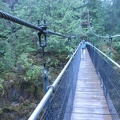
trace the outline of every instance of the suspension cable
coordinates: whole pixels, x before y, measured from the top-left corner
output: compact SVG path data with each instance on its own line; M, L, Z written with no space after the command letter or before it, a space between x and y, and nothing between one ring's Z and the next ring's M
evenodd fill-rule
M11 21L21 25L23 25L27 27L32 28L39 31L42 31L42 28L38 27L23 20L13 16L0 10L0 17Z
M104 36L97 34L92 30L91 26L89 26L89 28L93 35L99 38L109 38L109 35ZM117 34L115 35L110 36L113 38L120 37L120 34Z
M46 33L49 34L55 35L63 37L68 38L69 36L58 33L48 30L43 30L40 26L36 26L26 21L13 16L14 15L11 15L0 10L0 17L11 21L21 25L23 25L30 28L34 29L41 32L41 31L46 34ZM74 36L73 35L73 37L74 37Z
M92 30L91 26L89 26L89 28L93 35L99 38L109 38L109 36L104 36L97 34ZM111 37L112 37L112 36L111 35Z
M43 34L44 29L46 32L47 26L46 27L46 22L44 19L44 25L42 26L41 27L43 30L43 31L39 31L38 34L39 41L39 45L42 49L42 53L43 57L42 55L43 61L43 74L42 79L43 77L42 81L43 83L43 87L44 95L47 91L47 87L49 86L49 82L47 74L46 64L45 55L45 48L47 45L47 37L46 33L44 33ZM38 19L38 26L40 27L40 22Z

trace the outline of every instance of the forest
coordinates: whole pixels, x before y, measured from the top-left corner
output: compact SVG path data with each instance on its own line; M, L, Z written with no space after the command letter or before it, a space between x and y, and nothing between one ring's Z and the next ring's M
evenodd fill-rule
M0 0L0 10L38 26L38 20L40 21L40 25L44 25L44 20L46 20L47 29L54 31L61 34L71 36L76 36L69 40L65 38L58 36L51 35L47 36L47 45L44 52L44 59L42 51L43 52L41 48L38 43L38 38L37 31L0 18L0 119L5 120L19 120L21 119L26 120L39 102L43 95L42 81L43 65L45 62L47 75L50 83L52 83L60 72L76 48L83 38L90 42L107 54L110 53L110 57L120 64L120 37L113 37L111 42L108 37L115 35L119 35L120 29L120 10L119 8L120 4L120 0L43 0L5 0ZM109 36L106 38L101 38L98 36Z

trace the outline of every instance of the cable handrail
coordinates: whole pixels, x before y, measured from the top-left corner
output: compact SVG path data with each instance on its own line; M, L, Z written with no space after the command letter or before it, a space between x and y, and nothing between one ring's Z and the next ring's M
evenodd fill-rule
M107 36L104 36L97 34L94 32L93 31L91 27L91 25L89 28L93 35L99 38L109 38L109 36L105 35ZM112 37L112 36L111 35L111 37Z
M109 37L113 38L120 37L120 34L112 35L113 36L109 35L103 36L95 33L95 31L94 33L91 27L92 26L89 26L89 28L93 35L99 38L109 38Z
M103 36L95 33L95 31L94 33L91 27L89 27L89 28L93 35L99 38L109 38L109 37L113 38L120 37L120 34L112 35L113 36L109 35Z
M55 32L48 30L43 30L42 27L39 27L32 24L26 21L16 17L7 13L2 11L1 9L0 11L0 17L4 19L6 19L21 25L31 28L44 33L46 34L50 34L59 36L67 38L71 37L67 35L65 35ZM75 36L70 36L72 37L73 37Z

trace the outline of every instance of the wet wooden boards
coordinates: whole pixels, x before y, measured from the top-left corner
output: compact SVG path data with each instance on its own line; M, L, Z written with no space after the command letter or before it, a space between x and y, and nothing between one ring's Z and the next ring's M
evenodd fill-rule
M78 76L78 79L76 87L75 95L74 99L73 108L71 116L71 120L112 120L107 104L104 96L103 91L101 87L100 82L97 75L94 67L91 61L87 49L86 51L85 58L81 60Z

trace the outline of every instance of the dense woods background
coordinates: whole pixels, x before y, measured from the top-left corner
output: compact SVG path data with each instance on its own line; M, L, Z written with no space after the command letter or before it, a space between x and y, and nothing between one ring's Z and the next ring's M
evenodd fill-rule
M107 54L109 49L112 52L110 56L120 64L120 38L113 38L111 46L108 39L103 39L95 37L92 33L91 30L99 35L112 35L119 34L120 30L120 12L119 8L120 4L119 0L57 0L23 0L0 0L0 9L5 12L9 13L17 17L27 21L33 24L37 25L37 20L41 20L41 25L43 24L43 20L46 20L48 29L63 34L71 36L72 35L77 37L71 39L69 46L68 40L64 38L50 35L52 36L47 36L48 44L45 50L45 59L47 67L49 81L52 83L69 58L71 54L83 37L84 38L89 41L93 43ZM27 119L43 95L42 88L42 56L42 52L41 48L37 44L38 40L37 31L21 26L9 21L0 18L0 97L0 117L3 120Z

